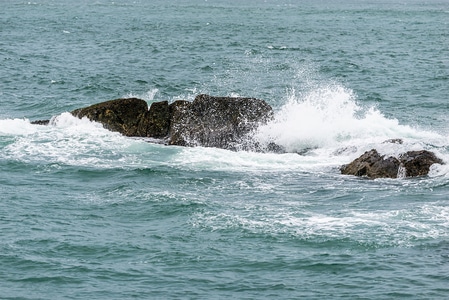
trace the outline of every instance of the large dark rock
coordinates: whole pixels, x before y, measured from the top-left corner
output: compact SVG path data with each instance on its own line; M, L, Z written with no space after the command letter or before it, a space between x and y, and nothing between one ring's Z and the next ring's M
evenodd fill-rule
M253 98L229 97L214 97L202 94L197 96L193 102L181 101L176 101L170 105L171 117L169 136L168 143L172 145L215 147L229 149L235 149L249 133L262 123L267 122L273 115L272 108L265 101Z
M399 158L382 156L374 149L366 152L349 164L342 166L340 170L342 174L360 176L365 176L372 179L379 178L413 177L418 176L427 175L431 165L436 163L443 164L442 160L435 156L435 154L426 150L416 151L409 151L399 156Z
M193 102L182 100L176 101L170 104L166 101L152 103L150 109L145 101L137 98L119 99L108 101L72 111L73 115L81 118L86 117L93 121L100 122L109 130L119 132L127 136L150 137L164 140L169 145L214 147L228 149L237 149L242 144L249 133L262 123L266 123L273 115L272 108L265 101L253 98L231 97L215 97L203 94L197 96Z

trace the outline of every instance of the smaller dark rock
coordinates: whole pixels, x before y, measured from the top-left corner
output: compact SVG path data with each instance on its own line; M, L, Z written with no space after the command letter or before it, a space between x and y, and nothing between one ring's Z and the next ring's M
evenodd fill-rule
M443 161L439 158L432 152L425 150L419 151L409 151L399 156L399 158L403 167L405 168L405 177L411 177L427 175L430 169L430 166L436 163L439 164L443 164Z
M366 152L358 158L349 164L345 165L341 167L341 174L360 176L365 176L371 178L396 178L398 171L400 163L398 159L391 157L386 158L382 156L374 149Z
M32 121L29 123L36 125L49 125L50 121L51 120L34 120L36 121Z
M443 164L443 161L437 157L431 152L426 150L416 151L409 151L399 156L399 159L391 156L386 158L382 156L374 149L366 152L349 164L342 166L340 170L342 174L360 176L365 176L369 178L397 178L398 176L403 177L413 177L427 175L430 169L430 166L436 163Z

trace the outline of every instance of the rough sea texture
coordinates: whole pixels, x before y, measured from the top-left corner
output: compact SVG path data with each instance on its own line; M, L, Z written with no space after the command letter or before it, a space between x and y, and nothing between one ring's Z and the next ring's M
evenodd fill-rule
M0 3L0 299L445 299L449 296L449 165L435 165L428 176L410 179L367 179L341 175L339 167L373 148L388 156L411 150L430 149L449 164L449 3L442 0L365 1L343 0L271 0L261 1L213 0L165 1L11 0ZM211 148L186 148L153 144L107 131L101 125L72 117L68 111L110 99L133 96L149 102L182 99L192 100L200 92L218 96L254 97L266 100L276 110L275 120L254 134L261 141L274 140L288 150L287 154L236 152ZM53 118L50 126L30 125L31 120ZM403 138L404 144L381 143L392 138Z

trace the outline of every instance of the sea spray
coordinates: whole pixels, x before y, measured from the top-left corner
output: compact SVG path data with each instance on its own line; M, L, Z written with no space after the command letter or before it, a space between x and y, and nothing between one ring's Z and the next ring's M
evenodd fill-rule
M354 120L354 114L358 108L353 100L353 95L348 91L339 86L326 89L321 89L313 91L299 99L294 89L290 91L285 104L276 114L274 120L268 124L259 128L259 130L255 137L261 142L265 142L272 141L286 148L287 152L294 152L301 151L308 148L317 148L329 144L339 136L344 136L348 123Z
M326 152L330 155L345 153L349 150L355 155L359 154L374 147L381 147L380 151L391 152L396 155L409 147L415 150L425 143L441 143L444 137L436 133L400 124L398 120L387 118L374 106L364 106L357 100L357 96L353 91L338 84L326 84L321 86L314 86L310 91L298 93L293 88L287 93L286 102L279 110L272 121L265 125L259 127L253 137L261 144L275 143L285 148L287 152L294 152L302 154L314 154ZM389 145L382 142L395 138L400 138L406 140L405 145Z
M159 93L160 93L159 89L155 88L149 90L144 93L128 93L124 95L124 98L136 98L144 100L150 103L154 101Z

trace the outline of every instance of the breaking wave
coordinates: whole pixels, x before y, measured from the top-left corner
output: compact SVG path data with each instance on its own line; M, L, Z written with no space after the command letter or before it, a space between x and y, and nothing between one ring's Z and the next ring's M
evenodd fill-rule
M447 144L447 137L438 133L407 125L400 124L398 120L385 117L376 107L364 107L358 101L353 91L336 84L331 84L305 92L298 93L293 89L289 91L286 102L275 115L274 120L258 128L254 138L262 144L275 143L285 148L287 152L292 152L317 155L327 153L327 155L359 154L374 147L384 154L396 155L405 151L431 148L435 150L444 149ZM386 140L397 139L402 140L403 144L384 143Z
M286 150L286 154L254 153L245 151L235 152L219 149L198 147L194 148L172 147L150 144L140 139L127 138L104 129L100 124L84 119L77 119L66 112L53 118L49 126L32 125L28 119L0 119L0 130L2 157L29 161L50 161L72 165L95 165L101 167L145 167L155 162L184 168L245 171L252 170L301 170L308 171L329 169L347 163L360 155L365 151L375 148L381 153L396 156L406 151L426 149L433 151L445 161L449 161L448 140L447 136L431 131L408 125L400 124L398 120L385 117L376 107L366 107L360 104L354 92L338 84L329 84L298 92L291 88L286 95L284 104L278 108L272 121L258 128L253 137L261 145L272 143L282 146ZM153 89L142 95L128 95L142 98L151 103L160 91ZM431 171L439 175L448 173L449 169L442 166ZM401 139L403 143L383 143L391 139ZM159 153L157 158L150 157L152 152Z

